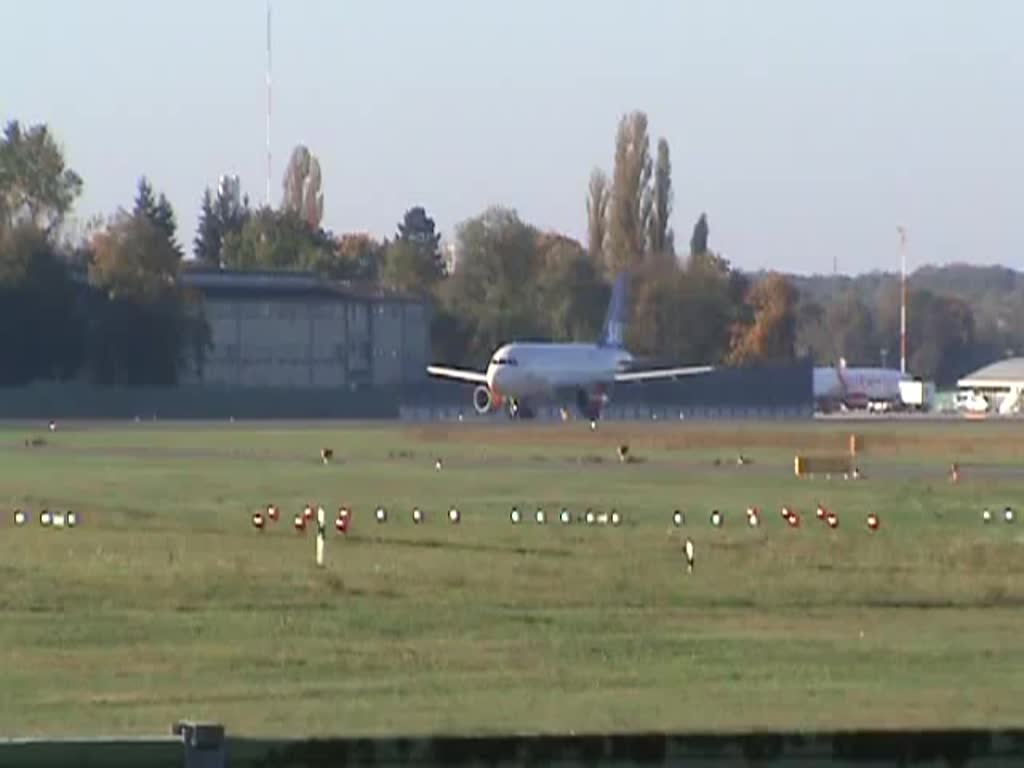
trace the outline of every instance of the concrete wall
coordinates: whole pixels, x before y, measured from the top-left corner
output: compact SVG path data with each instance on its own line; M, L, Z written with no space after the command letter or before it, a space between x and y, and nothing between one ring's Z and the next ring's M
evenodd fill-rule
M354 392L335 389L230 388L186 387L171 389L109 389L73 384L39 385L22 388L0 389L0 419L120 419L150 421L156 419L360 419L397 418L399 414L399 397L395 388L369 388Z
M893 729L884 731L702 733L576 734L388 737L370 738L267 739L223 737L219 740L120 739L0 741L0 768L32 766L46 768L69 765L158 767L205 766L212 768L297 768L301 766L513 766L530 765L595 766L762 765L776 768L832 765L853 767L911 765L927 768L946 766L1020 766L1024 757L1024 730L946 730L904 731Z
M212 345L201 373L190 369L182 372L182 384L237 388L330 388L341 390L363 383L386 387L423 378L429 355L429 309L424 303L400 300L334 296L309 297L285 296L247 297L241 293L234 295L215 295L204 298L203 309L210 328Z

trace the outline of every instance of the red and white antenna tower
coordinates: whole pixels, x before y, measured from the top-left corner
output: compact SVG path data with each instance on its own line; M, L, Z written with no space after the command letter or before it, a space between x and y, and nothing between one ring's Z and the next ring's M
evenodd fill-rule
M271 204L271 0L267 0L266 5L266 124L266 203L269 208Z
M906 240L906 230L901 226L897 228L900 240L901 262L901 300L900 323L900 372L906 374L907 348L907 329L906 320L907 298L907 263Z

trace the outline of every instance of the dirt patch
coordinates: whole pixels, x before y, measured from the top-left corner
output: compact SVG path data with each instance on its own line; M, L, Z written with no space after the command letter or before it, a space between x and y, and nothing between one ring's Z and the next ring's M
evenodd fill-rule
M691 424L661 424L608 422L591 431L581 424L565 425L465 425L429 424L403 430L405 439L425 443L452 443L482 445L515 445L572 447L612 456L619 445L628 444L635 449L677 451L721 451L727 456L741 451L761 449L781 449L795 453L832 454L848 452L851 433L858 436L859 452L867 456L918 455L952 455L968 457L979 455L1024 456L1024 433L995 425L955 424L873 424L855 428L850 425L745 423Z

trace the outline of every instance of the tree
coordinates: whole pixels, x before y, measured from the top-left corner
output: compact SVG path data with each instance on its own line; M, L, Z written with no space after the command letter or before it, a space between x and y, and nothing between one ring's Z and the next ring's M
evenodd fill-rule
M690 242L690 253L691 257L697 256L708 252L709 231L706 214L702 213L695 224L693 230Z
M176 239L176 218L172 207L164 194L160 193L159 198L154 198L152 187L146 176L139 178L133 212L136 216L145 216L166 239L178 254L180 258L183 254L182 250Z
M24 131L18 121L11 121L6 124L0 143L0 229L10 229L20 222L27 222L46 234L52 233L59 225L81 192L82 180L76 172L66 167L62 152L44 124L33 126Z
M684 270L678 300L686 342L681 352L684 359L696 362L720 363L729 353L730 329L743 315L742 297L746 294L746 282L741 273L729 269L722 259L709 255L708 259L696 265L691 264Z
M203 264L211 266L220 266L220 262L223 235L219 218L214 210L211 190L207 187L204 193L197 225L197 232L193 244L193 253L196 260Z
M538 251L536 230L521 220L515 210L494 207L458 226L457 236L460 258L455 271L445 282L441 295L444 311L452 316L466 343L459 349L451 349L450 354L457 355L449 362L471 364L488 356L499 343L513 339L539 338L544 335L544 324L539 306L540 298L534 289L541 261Z
M853 291L847 291L836 301L831 303L825 310L825 325L831 345L831 349L823 349L822 352L830 355L829 363L834 364L838 358L843 358L851 365L874 365L878 361L881 349L876 336L875 326L872 312Z
M431 291L444 274L444 264L439 245L441 235L435 231L435 224L422 207L417 206L407 210L398 226L397 238L386 248L381 278L383 282L391 288L409 293L419 293Z
M397 238L386 247L381 274L381 282L390 289L409 294L420 294L429 292L439 278L432 264L422 259L422 252L411 242Z
M141 204L132 215L122 213L107 229L94 237L92 262L89 269L90 283L98 289L91 298L88 337L88 357L92 378L100 384L127 386L168 386L176 383L179 370L190 354L195 354L200 365L204 341L208 342L208 329L197 308L190 306L178 282L182 256L160 221L155 222Z
M381 242L364 233L345 233L336 239L329 261L316 269L320 274L333 279L373 282L378 279L388 242Z
M76 292L60 253L45 232L27 220L0 234L0 348L4 361L0 369L0 385L20 385L36 380L68 379L80 368L83 351L82 323L76 300Z
M414 245L425 257L433 260L439 273L443 268L443 262L440 250L440 244L441 234L436 232L434 220L427 215L425 209L421 206L414 206L406 211L402 221L398 225L398 239Z
M237 177L222 176L215 197L208 186L204 191L196 236L193 242L193 252L196 259L206 265L218 267L222 266L222 254L224 238L230 234L239 234L250 215L249 199L241 195Z
M632 299L632 319L627 328L629 347L640 355L680 359L686 346L686 329L683 322L682 287L682 273L674 262L659 259L647 262L633 272L630 288Z
M539 270L543 276L539 290L547 327L547 336L553 339L568 341L592 341L599 335L610 292L609 287L602 279L598 263L586 252L578 241L557 233L542 233L537 240Z
M107 291L111 298L125 297L139 302L156 302L169 293L175 291L180 268L181 257L164 230L154 223L148 215L141 211L131 215L121 214L107 230L96 235L92 241L93 257L89 268L90 280Z
M313 230L320 227L323 211L323 194L321 190L322 181L319 161L306 146L299 144L293 151L286 169L283 183L284 191L282 210L292 214L305 221Z
M616 137L615 164L608 210L608 236L606 258L606 268L611 275L640 263L644 253L651 199L648 188L651 172L651 162L647 129L647 116L642 112L637 111L623 117L620 121Z
M955 384L956 380L972 369L990 360L991 348L977 343L975 314L964 300L954 296L940 296L928 290L912 290L908 297L908 371L925 379L934 380L940 387ZM879 336L894 350L899 350L899 315L900 295L899 286L894 284L885 293L877 308L881 329Z
M658 143L651 196L652 203L647 224L647 249L650 254L675 257L674 242L674 234L669 224L672 210L673 196L671 177L671 165L668 142L663 137Z
M753 314L750 322L737 322L733 327L729 358L730 363L737 364L785 362L794 359L795 337L795 313L797 293L791 284L779 273L770 273L767 277L754 285L748 294L747 304Z
M246 270L313 270L332 260L334 247L329 238L321 231L311 229L307 222L293 213L276 211L265 206L248 217L238 233L228 233L224 238L221 259L226 268Z
M608 204L610 196L610 190L607 176L601 169L596 168L591 172L586 203L587 219L588 251L590 256L595 263L601 265L605 264L605 249L607 234Z

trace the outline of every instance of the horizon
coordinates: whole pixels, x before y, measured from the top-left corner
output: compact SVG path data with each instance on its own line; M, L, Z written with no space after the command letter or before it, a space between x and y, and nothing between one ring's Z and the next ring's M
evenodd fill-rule
M688 2L645 13L655 6L569 0L555 6L530 0L510 11L454 0L428 6L311 2L273 5L273 205L278 205L286 157L297 143L305 141L324 166L325 229L389 237L406 208L423 204L449 242L457 224L495 204L514 208L526 222L585 241L585 190L592 167L611 173L615 128L620 115L637 108L649 114L652 145L663 135L671 145L675 197L672 224L683 253L696 217L708 212L711 247L743 271L857 275L899 268L898 225L908 230L908 266L987 263L1015 269L1024 245L1015 210L1024 190L1024 111L1009 98L1024 60L1015 32L1024 22L1024 6L1005 0L983 4L911 0L894 7L877 0L826 8L812 0L785 0L777 4ZM47 29L46 36L15 35L0 50L0 72L20 73L4 84L3 120L47 123L86 185L72 215L79 224L130 205L139 176L145 175L174 205L182 244L190 252L202 192L223 174L237 174L254 205L265 204L266 8L264 3L230 0L208 7L193 0L162 7L107 0L83 6L41 0L10 13L15 28Z

